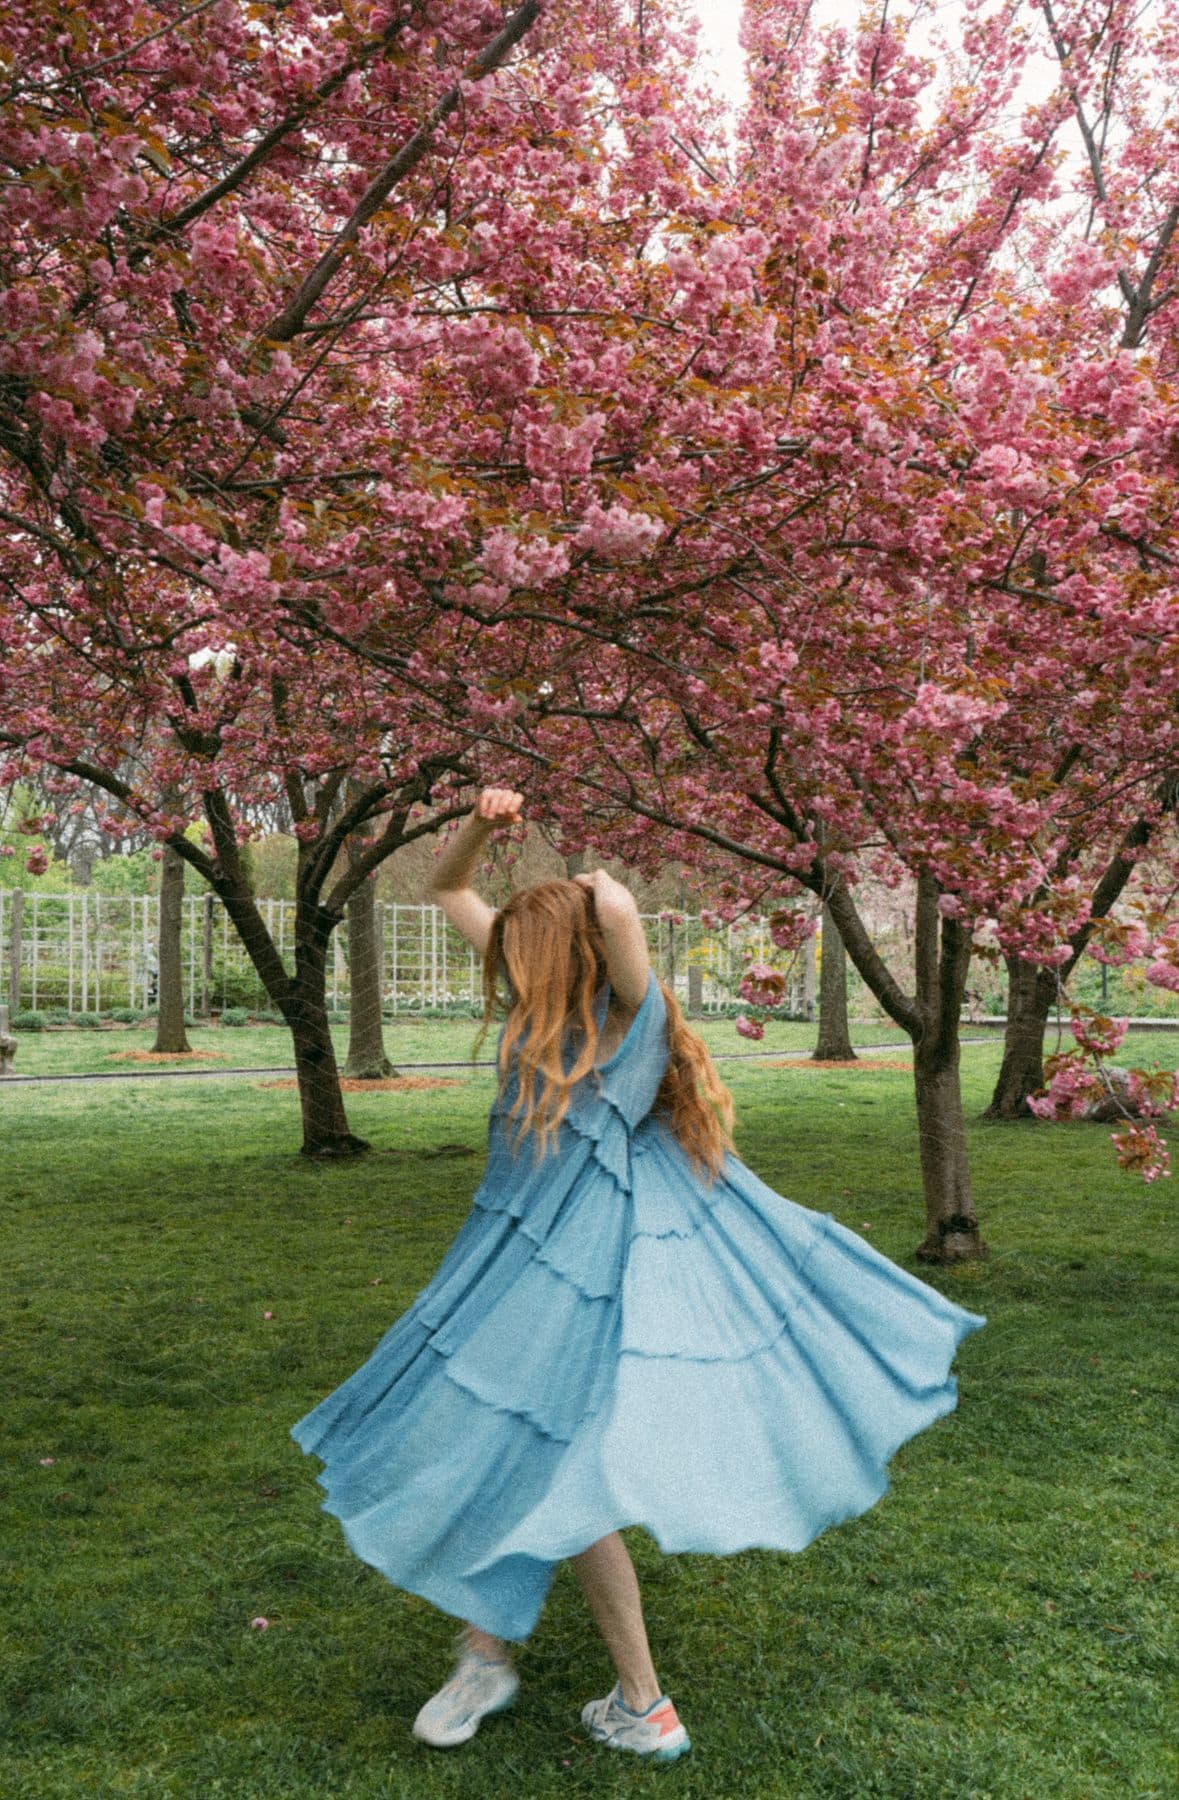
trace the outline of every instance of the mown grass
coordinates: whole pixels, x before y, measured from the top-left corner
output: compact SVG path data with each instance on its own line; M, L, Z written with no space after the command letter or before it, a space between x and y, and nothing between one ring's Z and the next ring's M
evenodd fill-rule
M376 1150L357 1166L311 1167L293 1155L295 1097L248 1081L0 1090L0 1203L8 1254L1 1297L9 1370L2 1508L4 1717L0 1793L21 1800L95 1795L547 1800L549 1796L669 1793L701 1800L1026 1800L1173 1796L1179 1789L1172 1704L1176 1685L1176 1329L1179 1267L1168 1184L1146 1189L1115 1170L1105 1128L971 1125L978 1202L991 1255L969 1269L920 1273L990 1321L959 1353L960 1409L901 1451L884 1501L798 1556L664 1557L635 1534L657 1662L696 1743L692 1756L666 1771L612 1757L584 1740L578 1710L611 1679L569 1572L561 1571L539 1631L520 1657L525 1686L517 1710L450 1755L425 1751L407 1735L415 1710L447 1668L453 1625L351 1556L288 1426L359 1363L435 1266L479 1179L488 1077L461 1071L453 1088L353 1097L351 1117ZM838 1217L907 1267L921 1231L909 1078L902 1072L794 1070L730 1063L744 1157L782 1193ZM998 1055L992 1046L966 1053L968 1102L980 1111Z
M19 1034L14 1072L25 1075L136 1072L127 1053L150 1051L155 1037L154 1026L93 1029L62 1027ZM403 1014L385 1025L386 1048L391 1061L409 1064L434 1061L470 1063L479 1023L469 1018L419 1019ZM193 1051L233 1067L291 1066L293 1060L291 1035L284 1027L251 1025L243 1027L193 1026L187 1034ZM816 1030L815 1025L782 1020L768 1022L765 1039L756 1049L793 1051L813 1048ZM716 1053L745 1053L752 1047L738 1036L731 1020L719 1018L693 1022ZM862 1022L853 1028L854 1041L867 1045L908 1044L903 1034L888 1022ZM348 1025L335 1025L331 1033L342 1066L348 1047ZM485 1039L478 1056L486 1060L494 1055L495 1031ZM178 1054L173 1060L177 1067L192 1066L192 1060Z

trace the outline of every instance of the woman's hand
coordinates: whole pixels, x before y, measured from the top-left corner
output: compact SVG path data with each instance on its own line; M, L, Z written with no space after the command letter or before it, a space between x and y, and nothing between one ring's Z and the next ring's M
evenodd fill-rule
M636 1011L642 1003L647 991L650 970L649 957L642 923L635 900L627 888L600 869L575 876L574 880L592 895L595 914L603 937L609 985L623 1004Z
M489 787L482 790L476 803L474 815L482 823L492 826L509 826L520 822L522 816L523 794L506 788Z
M601 868L593 871L576 875L572 878L592 894L599 923L604 926L612 921L637 914L637 905L628 889Z

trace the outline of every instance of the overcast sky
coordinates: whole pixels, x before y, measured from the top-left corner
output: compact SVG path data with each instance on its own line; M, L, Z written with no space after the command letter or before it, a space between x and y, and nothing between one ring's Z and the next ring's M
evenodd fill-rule
M701 50L711 60L723 88L735 103L741 98L743 88L742 61L738 40L742 0L692 0L701 20ZM1020 100L1041 100L1049 92L1057 73L1046 58L1032 57L1020 90ZM813 17L821 23L840 22L854 29L860 14L860 0L815 0ZM952 21L956 0L947 0L941 11L941 22ZM918 32L915 43L919 49L927 26Z
M702 23L701 47L709 56L727 93L737 98L742 88L741 57L738 45L738 34L741 12L739 0L694 0Z
M735 100L739 99L743 90L742 61L738 40L742 0L693 0L702 24L701 48L712 60L725 91ZM815 0L814 17L823 22L842 21L854 27L860 12L859 0Z

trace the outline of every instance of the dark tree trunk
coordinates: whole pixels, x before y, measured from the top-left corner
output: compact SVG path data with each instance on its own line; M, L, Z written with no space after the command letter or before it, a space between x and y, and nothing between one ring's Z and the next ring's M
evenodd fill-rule
M813 1053L814 1060L850 1061L856 1057L851 1043L847 1007L847 957L842 938L828 907L824 904L819 981L819 1029L817 1045Z
M817 869L814 885L828 904L850 960L890 1017L908 1033L913 1043L920 1158L926 1217L926 1236L915 1252L920 1261L948 1264L985 1255L971 1193L959 1081L960 1013L970 964L971 940L955 920L941 917L937 882L929 875L919 877L915 935L916 995L907 995L883 962L870 938L845 881L838 877L829 883Z
M1154 823L1142 816L1131 825L1095 887L1087 921L1070 938L1070 958L1058 969L1045 969L1014 956L1007 959L1009 981L1007 1022L1003 1063L985 1118L1009 1120L1031 1115L1027 1098L1044 1085L1043 1044L1047 1023L1060 991L1082 956L1098 922L1107 915L1133 875L1139 855L1151 839ZM1164 813L1174 813L1177 785L1169 781L1158 796Z
M948 1055L916 1046L914 1068L920 1157L927 1224L926 1236L915 1252L919 1260L947 1264L983 1256L987 1248L978 1235L978 1222L973 1203L965 1137L957 1044Z
M1007 1019L1002 1064L993 1094L983 1117L1002 1121L1031 1116L1028 1098L1044 1086L1044 1037L1049 1017L1058 995L1057 972L1034 965L1017 956L1007 957L1008 983Z
M914 1073L921 1169L926 1213L926 1234L916 1251L918 1260L941 1264L971 1260L985 1254L972 1197L960 1084L960 1017L972 952L971 936L952 918L942 918L938 907L939 891L932 877L923 873L918 880L915 956L918 1001L923 1025L914 1042Z
M213 921L215 897L213 893L205 893L202 916L201 1015L207 1019L210 1015L213 984Z
M185 864L178 852L169 844L164 849L161 870L157 951L157 1030L153 1048L156 1052L178 1054L192 1052L185 1030L181 949Z
M338 920L314 899L304 896L297 901L295 920L295 974L284 1013L293 1035L304 1138L301 1154L321 1158L361 1155L371 1146L350 1131L343 1102L338 1065L327 1016L326 995L326 955L332 929Z
M371 1146L350 1131L344 1106L339 1071L326 1011L322 970L317 978L313 970L304 970L292 990L285 1013L293 1035L303 1131L302 1155L320 1158L348 1157L363 1154Z
M385 1052L381 1004L381 947L373 880L367 879L362 882L347 902L347 937L350 990L349 1046L344 1071L347 1078L369 1080L387 1077L395 1072Z
M318 903L319 883L305 878L312 854L301 843L295 919L295 972L292 977L268 931L253 894L247 869L240 855L230 811L219 789L205 794L205 806L218 855L208 874L274 1006L281 1012L292 1033L303 1126L302 1154L317 1157L341 1157L361 1154L371 1146L349 1130L326 1007L326 954L332 931L341 915Z

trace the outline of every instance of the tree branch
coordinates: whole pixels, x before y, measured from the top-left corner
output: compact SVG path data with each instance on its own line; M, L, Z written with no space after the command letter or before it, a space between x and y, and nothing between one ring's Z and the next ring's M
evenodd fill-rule
M391 19L381 34L366 41L354 57L344 63L329 76L288 115L280 121L220 180L171 217L161 220L151 234L150 241L178 233L243 183L249 176L291 132L301 127L351 76L388 48L407 23L409 14L401 13Z
M461 84L455 83L437 103L428 118L376 176L327 251L309 273L285 308L270 322L261 335L273 342L287 342L302 331L307 317L341 265L349 247L395 187L426 156L438 127L457 109L461 98ZM539 14L541 0L525 0L495 37L468 66L464 79L476 81L497 68L529 30Z

